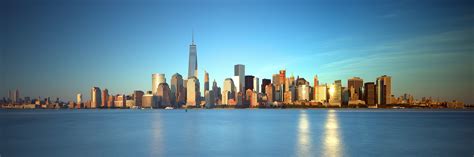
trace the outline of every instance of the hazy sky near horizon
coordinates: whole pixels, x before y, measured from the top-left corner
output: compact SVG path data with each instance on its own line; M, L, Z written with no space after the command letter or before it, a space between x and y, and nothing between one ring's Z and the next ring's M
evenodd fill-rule
M211 81L215 79L221 87L224 79L233 76L233 64L245 64L246 74L268 79L280 69L287 69L287 74L306 78L312 85L313 76L317 74L321 83L331 83L339 79L346 85L348 78L355 76L363 78L365 82L373 82L378 77L385 74L392 76L392 93L398 96L404 93L412 93L417 99L427 95L444 100L456 99L474 104L474 8L474 2L467 0L437 0L423 1L403 0L321 1L281 0L273 1L261 0L225 1L211 0L197 1L167 0L163 1L145 0L7 0L0 3L1 80L0 97L8 96L8 90L20 89L21 96L42 97L50 96L70 100L74 99L76 93L82 93L88 100L91 86L106 88L113 94L123 93L130 94L134 90L151 91L151 73L165 73L168 84L172 75L177 72L186 77L191 33L194 29L197 48L199 76L203 84L203 70L209 71Z

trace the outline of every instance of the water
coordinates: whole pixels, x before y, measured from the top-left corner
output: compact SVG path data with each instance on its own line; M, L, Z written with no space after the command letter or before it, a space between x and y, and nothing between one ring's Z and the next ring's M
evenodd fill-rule
M433 110L354 110L345 109L329 110L324 109L312 110L247 110L240 110L174 110L16 110L0 110L0 157L62 156L198 156L327 156L331 157L346 156L474 156L474 111L470 110L459 111Z

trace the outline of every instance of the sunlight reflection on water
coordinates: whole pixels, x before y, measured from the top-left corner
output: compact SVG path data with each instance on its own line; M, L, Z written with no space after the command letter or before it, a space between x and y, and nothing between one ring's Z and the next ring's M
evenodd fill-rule
M296 144L297 148L297 152L298 152L297 156L313 156L310 150L312 146L310 130L310 124L309 120L308 115L305 110L301 110L299 115L298 126L298 135L297 133L298 139L298 143Z
M343 156L342 151L340 136L339 129L339 125L337 117L337 114L335 110L329 110L326 118L323 137L323 152L322 156L333 157L338 157Z
M152 125L151 131L152 133L151 147L151 155L154 156L163 156L164 149L163 138L165 137L161 136L164 134L160 114L154 114L152 120L151 119Z

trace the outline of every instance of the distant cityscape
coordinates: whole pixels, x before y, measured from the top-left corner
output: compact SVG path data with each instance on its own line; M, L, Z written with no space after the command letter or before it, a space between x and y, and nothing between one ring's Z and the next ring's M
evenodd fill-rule
M9 97L0 100L1 108L12 109L37 109L41 108L52 109L67 108L71 109L126 108L176 109L181 108L460 108L473 107L457 100L443 101L437 100L430 97L423 97L420 101L410 94L405 94L398 96L392 95L392 76L384 75L376 78L374 82L366 82L358 77L348 78L346 87L342 87L342 80L336 80L332 83L320 83L316 74L312 81L312 87L309 80L291 75L287 78L287 71L283 69L272 75L272 79L266 78L260 79L252 75L245 75L245 65L239 64L234 65L234 76L224 79L221 88L214 79L210 88L209 73L204 70L204 86L201 92L200 81L198 77L198 70L197 51L193 33L192 42L189 48L189 62L187 80L179 72L171 76L170 84L167 83L165 74L160 73L152 74L151 91L136 90L129 94L109 94L108 88L102 90L98 87L92 87L90 93L90 100L83 101L83 93L77 93L75 101L62 102L58 97L54 101L49 98L32 98L28 97L20 98L20 90L9 91Z

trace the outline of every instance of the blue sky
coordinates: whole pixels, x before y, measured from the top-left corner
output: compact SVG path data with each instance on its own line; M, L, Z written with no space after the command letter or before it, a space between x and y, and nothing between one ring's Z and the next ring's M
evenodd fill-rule
M224 79L233 75L233 64L246 64L246 73L261 78L269 78L280 69L286 69L288 73L311 80L316 73L322 83L331 83L340 78L345 86L349 77L357 76L372 82L379 76L384 74L392 76L393 92L397 96L404 93L414 94L416 98L430 96L444 100L456 99L474 104L474 64L474 17L472 1L451 1L445 0L423 1L387 1L383 0L341 1L214 1L90 0L8 0L2 1L0 42L1 46L1 96L7 96L9 89L20 89L22 96L60 97L66 100L73 99L75 94L80 92L88 98L91 86L106 88L113 94L130 93L134 90L151 90L151 73L165 73L168 81L175 72L187 76L188 51L193 29L197 46L199 78L203 79L203 70L209 71L211 81L215 79L221 87Z

